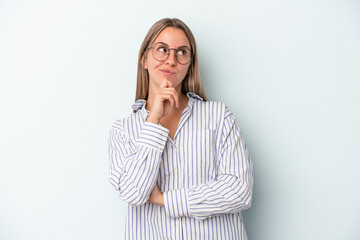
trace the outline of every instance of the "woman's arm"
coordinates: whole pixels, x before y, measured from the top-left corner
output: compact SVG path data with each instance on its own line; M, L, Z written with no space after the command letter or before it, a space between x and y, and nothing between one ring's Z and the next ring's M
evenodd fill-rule
M110 181L115 188L119 193L123 200L133 205L142 205L147 201L151 192L154 187L159 168L161 156L168 136L169 130L159 125L151 123L145 122L137 140L136 143L132 143L125 135L122 122L119 122L116 127L110 131L109 144L110 170Z
M149 198L149 196L155 185L156 178L158 174L161 157L169 134L169 130L159 125L160 119L168 113L171 107L179 107L178 94L170 81L164 79L159 86L148 99L148 103L147 107L150 108L150 112L143 126L139 137L136 141L136 146L132 146L124 133L123 124L111 130L109 142L110 168L110 181L119 192L121 197L130 204L135 205L143 205Z
M233 114L227 108L223 123L222 138L218 153L220 159L217 179L196 186L164 192L164 204L166 213L169 218L176 218L184 216L193 217L199 219L204 219L216 215L239 212L248 208L251 206L252 195L253 177L252 163L240 130L235 121Z

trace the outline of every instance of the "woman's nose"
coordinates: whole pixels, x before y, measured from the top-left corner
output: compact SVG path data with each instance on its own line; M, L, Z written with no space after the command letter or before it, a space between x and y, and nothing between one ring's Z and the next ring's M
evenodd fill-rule
M175 66L177 62L176 57L176 53L175 49L174 51L169 50L168 58L166 59L166 63L170 65Z

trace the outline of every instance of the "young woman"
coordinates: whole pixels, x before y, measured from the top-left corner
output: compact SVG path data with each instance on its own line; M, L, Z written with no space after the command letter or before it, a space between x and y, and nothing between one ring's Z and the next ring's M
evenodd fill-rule
M125 239L247 239L241 214L241 210L249 208L251 204L253 180L251 160L241 133L233 115L227 106L219 102L207 101L201 83L195 40L189 28L181 20L165 18L155 23L148 32L141 47L139 55L136 100L133 106L134 112L130 117L116 121L111 129L109 141L110 169L110 181L128 206L125 235Z

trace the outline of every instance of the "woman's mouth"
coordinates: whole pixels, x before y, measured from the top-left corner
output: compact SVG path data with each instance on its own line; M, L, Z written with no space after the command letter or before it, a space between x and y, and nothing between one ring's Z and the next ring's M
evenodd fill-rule
M170 75L174 74L175 73L169 70L161 70L162 73L167 76Z

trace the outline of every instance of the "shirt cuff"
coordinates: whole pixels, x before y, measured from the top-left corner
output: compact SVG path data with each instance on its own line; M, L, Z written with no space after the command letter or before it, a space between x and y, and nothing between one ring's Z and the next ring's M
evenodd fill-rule
M137 140L137 144L146 146L161 151L163 151L169 132L169 130L159 125L149 122L145 122Z
M185 189L175 189L177 190L173 190L164 192L164 204L165 212L168 218L177 218L185 216L185 217L189 217L190 215L189 209L187 201L187 195Z

